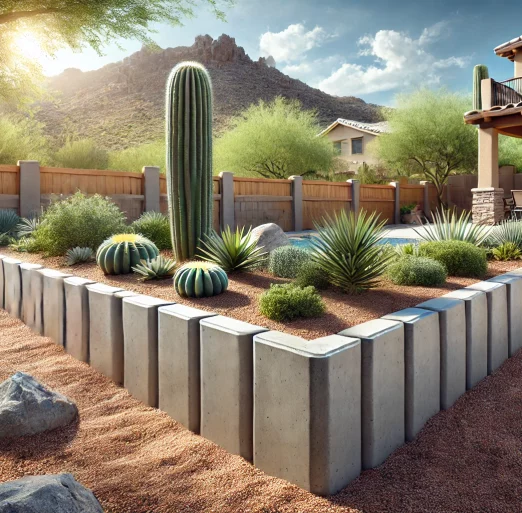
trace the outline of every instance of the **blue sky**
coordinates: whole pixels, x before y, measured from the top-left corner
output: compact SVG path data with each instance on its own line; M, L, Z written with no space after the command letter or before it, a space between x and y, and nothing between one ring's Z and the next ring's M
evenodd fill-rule
M498 80L512 78L513 64L494 55L493 47L522 34L522 29L517 16L508 15L519 11L520 3L513 1L427 1L379 0L369 1L325 0L321 2L305 0L237 0L235 6L227 11L227 23L217 20L204 8L199 8L195 19L186 21L184 27L157 26L158 33L153 37L162 48L191 45L198 34L209 34L216 39L222 32L236 38L253 60L272 53L280 71L332 94L358 96L369 102L392 105L396 94L421 85L432 87L442 86L459 91L471 90L473 65L487 64L492 77ZM77 67L84 70L95 69L107 63L117 61L139 49L141 45L135 41L121 41L122 50L113 45L105 49L106 56L99 57L89 49L78 55L63 49L52 63L47 61L44 66L47 74L56 74L68 67Z

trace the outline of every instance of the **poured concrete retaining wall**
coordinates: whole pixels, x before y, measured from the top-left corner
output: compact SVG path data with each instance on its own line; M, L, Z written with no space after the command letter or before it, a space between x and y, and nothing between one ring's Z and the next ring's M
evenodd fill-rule
M52 269L44 269L39 271L43 277L43 335L50 338L58 345L65 346L65 302L64 279L72 276Z
M2 260L4 272L4 307L7 312L14 317L21 318L21 312L22 290L20 265L22 262L16 259L6 257Z
M33 291L33 286L34 276L38 270L42 269L42 266L38 264L22 263L20 266L22 285L22 321L32 329L40 331L42 323L41 316L41 308L42 294L35 294ZM38 276L42 276L38 272Z

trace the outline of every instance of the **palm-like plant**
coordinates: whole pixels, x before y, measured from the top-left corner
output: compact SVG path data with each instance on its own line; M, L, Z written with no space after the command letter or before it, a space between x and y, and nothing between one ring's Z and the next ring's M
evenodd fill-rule
M199 256L204 260L215 263L221 267L225 272L252 270L261 266L266 259L267 253L263 251L263 247L257 247L257 240L251 236L251 228L244 235L244 228L237 228L233 233L228 225L225 230L218 234L214 231L203 240L200 241Z
M167 258L160 255L151 260L142 260L141 263L132 268L135 273L140 275L140 279L144 281L156 279L155 280L171 278L175 272L176 261L173 259Z
M312 248L312 258L329 276L331 283L340 287L347 293L358 293L376 286L379 278L385 271L388 263L394 256L388 252L382 251L382 247L378 243L383 234L384 221L380 221L375 212L369 215L363 210L356 216L352 211L348 214L343 210L333 218L327 215L322 225L316 224L316 228L319 236L311 238Z
M16 227L17 235L20 238L27 237L33 234L37 229L40 225L40 217L34 217L32 218L22 218Z
M489 246L500 246L506 243L512 243L522 250L522 222L515 220L506 220L491 229L487 241Z
M446 210L437 211L433 214L434 220L433 224L425 225L421 228L415 230L423 240L432 242L437 241L457 240L474 244L479 245L485 241L489 235L491 230L489 226L472 224L471 219L471 212L463 211L459 216L454 209Z

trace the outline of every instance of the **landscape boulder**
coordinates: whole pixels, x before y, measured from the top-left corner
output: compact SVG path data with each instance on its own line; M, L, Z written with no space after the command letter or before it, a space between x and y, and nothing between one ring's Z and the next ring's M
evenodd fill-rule
M76 405L64 396L58 393L49 390L29 375L22 372L18 372L0 384L0 438L5 437L31 435L68 425L79 415Z
M76 481L71 474L28 476L21 479L0 484L0 513L103 513L102 507L92 492Z
M284 232L281 227L274 223L268 223L255 227L251 233L252 237L256 240L259 247L263 247L265 252L270 252L277 248L291 244L289 238Z

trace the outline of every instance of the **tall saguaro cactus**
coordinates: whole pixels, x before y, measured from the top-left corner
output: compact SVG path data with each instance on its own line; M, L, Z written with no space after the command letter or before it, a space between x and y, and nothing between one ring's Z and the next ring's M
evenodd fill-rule
M167 154L166 163L169 212L173 248L177 261L183 261L194 256L200 239L211 231L212 223L213 188L212 183L212 92L209 74L203 66L195 62L184 62L177 65L172 71L167 82L166 105L166 140Z
M486 65L475 65L473 72L473 110L482 110L481 83L482 79L486 79L490 77L489 76L488 69Z

